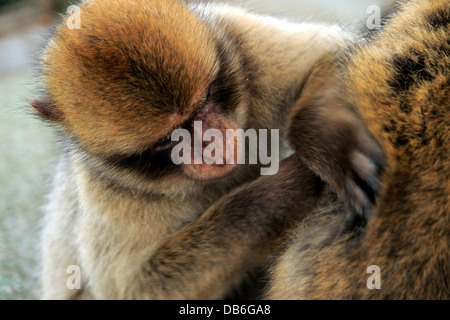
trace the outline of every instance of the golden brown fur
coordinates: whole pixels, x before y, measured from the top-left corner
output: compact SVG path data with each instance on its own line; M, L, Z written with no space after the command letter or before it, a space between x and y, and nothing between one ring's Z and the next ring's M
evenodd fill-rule
M447 0L437 1L411 1L401 5L382 31L374 35L368 44L366 39L355 46L341 64L331 91L324 89L321 100L329 110L344 102L348 110L360 117L383 148L387 164L381 180L382 188L368 225L356 223L350 229L339 207L321 211L300 225L293 235L289 246L274 267L268 298L273 299L450 299L450 257L449 253L450 233L450 148L448 142L450 138L450 105L449 101L450 71L450 5ZM366 283L369 276L366 272L369 265L378 265L381 271L381 289L368 290ZM305 153L309 151L307 143L300 139ZM302 113L302 105L295 112Z

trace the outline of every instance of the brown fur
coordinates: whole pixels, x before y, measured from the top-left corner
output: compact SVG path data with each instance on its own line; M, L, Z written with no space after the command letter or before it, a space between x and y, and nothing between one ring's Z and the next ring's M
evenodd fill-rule
M450 118L449 90L450 86L450 35L448 27L450 20L450 3L445 0L434 1L412 1L402 4L383 30L373 36L369 43L365 40L353 48L340 67L332 91L325 90L322 99L330 104L318 106L331 110L344 100L348 112L360 118L383 148L387 165L381 180L381 193L373 210L373 216L366 226L356 223L351 230L339 206L330 212L320 212L300 225L293 235L290 245L274 267L268 298L273 299L450 299L450 257L449 253L450 233L450 164L449 160ZM369 276L366 271L370 265L378 265L381 270L381 290L369 290L365 284ZM309 152L307 143L303 142L304 151Z

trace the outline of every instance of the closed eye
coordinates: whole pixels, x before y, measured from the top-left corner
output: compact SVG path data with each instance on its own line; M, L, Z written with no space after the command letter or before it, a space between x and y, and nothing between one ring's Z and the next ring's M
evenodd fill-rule
M167 150L171 148L177 144L179 142L177 141L172 141L171 139L171 135L169 135L152 146L151 150L155 152L159 152Z

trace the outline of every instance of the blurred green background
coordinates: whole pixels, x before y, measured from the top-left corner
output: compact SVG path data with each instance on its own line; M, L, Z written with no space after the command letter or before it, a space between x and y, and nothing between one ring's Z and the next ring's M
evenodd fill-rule
M42 211L51 178L51 174L56 158L56 139L51 129L31 115L28 108L29 103L36 95L36 84L37 78L34 73L38 52L51 28L57 21L56 12L64 12L73 1L57 0L0 0L0 299L39 299L39 229ZM364 23L367 18L366 8L372 4L383 4L383 0L248 0L233 2L253 9L258 12L273 14L295 20L316 20L337 21L346 25L348 21Z

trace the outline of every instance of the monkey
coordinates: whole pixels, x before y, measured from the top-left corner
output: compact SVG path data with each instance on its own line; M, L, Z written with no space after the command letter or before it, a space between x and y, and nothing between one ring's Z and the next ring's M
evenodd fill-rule
M287 231L307 216L321 203L326 183L338 189L355 216L369 216L369 199L353 195L363 192L356 181L366 181L377 193L377 172L354 164L349 157L340 159L338 165L351 168L356 175L343 184L325 159L330 155L320 155L316 166L300 159L298 151L293 154L287 138L280 141L281 163L276 178L258 175L261 164L174 164L171 158L174 142L171 135L180 128L194 134L196 121L203 124L202 133L209 129L277 129L285 137L291 110L304 93L314 65L331 55L354 35L332 25L305 23L296 24L258 15L223 4L189 4L176 0L93 0L80 3L80 29L70 29L66 18L57 28L43 51L40 64L44 94L31 103L37 114L55 128L60 138L60 154L43 220L42 243L42 299L218 299L239 296L240 287L253 272L268 265ZM365 128L355 119L355 136L349 138L367 163L380 167L381 149ZM67 285L69 266L79 266L80 287L73 289ZM261 294L252 283L250 297ZM264 194L264 204L258 200L251 197ZM233 150L234 138L224 143Z
M375 184L375 180L352 180L363 187L356 191L332 185L341 200L330 195L326 205L315 209L315 213L298 222L273 265L265 298L272 299L450 299L450 256L448 251L450 240L450 164L449 160L450 118L449 90L450 86L450 32L450 3L445 0L427 1L412 0L398 3L393 14L387 18L381 30L351 43L333 59L327 58L314 71L318 76L309 79L289 118L288 135L304 165L311 168L321 163L314 160L332 149L323 146L324 140L340 149L341 156L350 158L357 165L381 172L380 176L371 176L380 182L376 188L367 188L366 184ZM362 122L382 148L385 161L379 161L381 167L370 164L360 156L371 153L343 143ZM349 219L348 212L353 207L352 200L346 204L343 200L350 194L357 198L361 197L372 199L369 208L359 207L360 214ZM327 164L343 184L352 173L351 169L334 165L332 161ZM256 192L255 199L264 197ZM311 90L316 86L322 90Z

